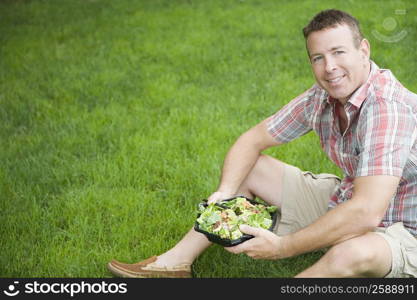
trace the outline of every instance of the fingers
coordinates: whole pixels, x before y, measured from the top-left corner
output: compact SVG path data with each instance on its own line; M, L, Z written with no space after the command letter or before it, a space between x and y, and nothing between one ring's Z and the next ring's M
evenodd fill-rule
M207 199L209 204L212 203L218 202L225 199L232 198L233 196L232 194L221 192L215 192Z
M209 204L212 203L216 202L220 200L221 200L220 197L219 193L217 192L213 193L209 198L208 196L208 202Z
M239 226L240 231L246 234L252 235L254 236L258 236L260 234L259 229L259 228L248 226L250 225L247 225L243 224Z
M212 198L208 198L207 204L208 203L209 204L214 203L219 201L219 200Z
M231 253L235 254L239 254L244 253L248 256L254 259L256 259L261 258L257 255L256 251L251 250L252 248L251 246L247 244L249 242L245 242L241 244L236 246L230 247L225 247L226 250Z
M241 244L236 246L230 247L225 247L226 250L231 253L235 254L239 254L245 252L245 250L243 246L244 243Z
M235 246L231 247L227 247L225 248L228 252L236 254L245 253L250 256L248 251L251 251L253 241L250 240ZM239 226L240 231L244 233L249 234L254 236L258 236L260 234L259 229L260 228L251 227L251 226L243 224Z
M255 249L258 242L253 240L255 240L255 237L235 246L229 247L225 247L225 248L228 252L236 254L245 253L247 254Z

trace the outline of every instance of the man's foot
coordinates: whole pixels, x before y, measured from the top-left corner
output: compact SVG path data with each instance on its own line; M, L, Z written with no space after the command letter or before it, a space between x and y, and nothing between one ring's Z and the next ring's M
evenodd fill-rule
M191 264L183 264L172 266L161 266L155 263L158 257L157 256L153 256L145 260L137 263L131 264L122 263L115 260L112 260L107 266L110 272L117 276L121 277L136 278L192 278Z

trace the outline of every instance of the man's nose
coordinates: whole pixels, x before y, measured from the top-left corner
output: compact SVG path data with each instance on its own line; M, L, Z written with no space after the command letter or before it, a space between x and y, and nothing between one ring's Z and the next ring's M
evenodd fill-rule
M329 57L328 56L325 60L325 68L326 72L330 73L336 69L336 64L333 58Z

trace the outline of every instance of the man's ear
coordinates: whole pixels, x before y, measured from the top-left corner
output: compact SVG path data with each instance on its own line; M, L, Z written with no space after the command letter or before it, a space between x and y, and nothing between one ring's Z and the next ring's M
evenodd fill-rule
M360 44L360 48L359 48L362 53L363 57L364 58L368 60L370 59L370 44L368 40L363 38Z

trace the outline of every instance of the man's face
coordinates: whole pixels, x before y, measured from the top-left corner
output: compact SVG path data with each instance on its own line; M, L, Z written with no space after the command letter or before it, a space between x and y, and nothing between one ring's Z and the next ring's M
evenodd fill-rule
M307 39L307 47L313 72L317 82L322 88L326 90L331 97L338 99L341 103L345 104L355 90L365 83L369 75L370 67L369 59L370 53L369 43L364 39L358 48L354 45L352 32L347 25L340 25L333 28L328 28L320 31L312 32Z

